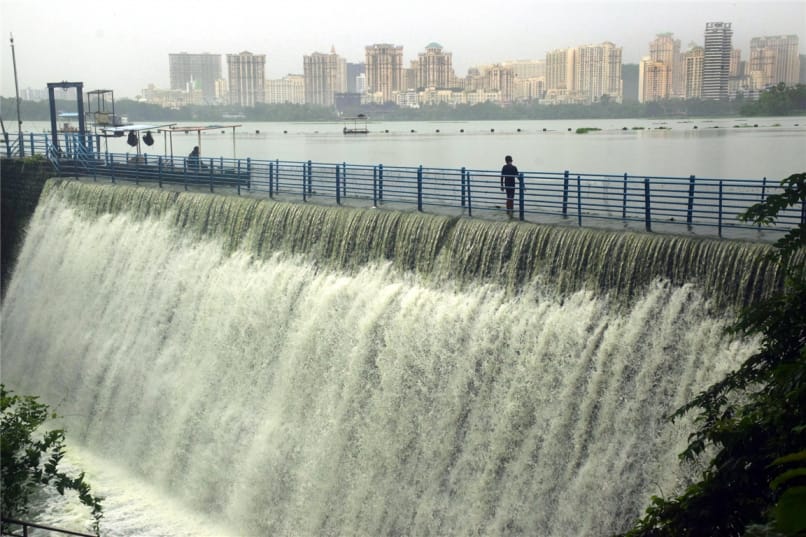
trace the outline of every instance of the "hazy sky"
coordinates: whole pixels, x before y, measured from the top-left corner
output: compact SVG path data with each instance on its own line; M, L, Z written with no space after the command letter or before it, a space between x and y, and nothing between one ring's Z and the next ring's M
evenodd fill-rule
M747 59L750 38L763 35L798 34L801 54L806 50L806 0L784 2L765 0L728 2L575 0L555 1L531 0L502 0L495 5L488 0L445 1L433 0L382 1L350 0L275 0L263 2L240 0L102 0L0 0L0 28L4 46L0 55L1 94L14 96L13 75L9 34L13 32L20 88L44 88L48 81L84 81L84 89L114 89L116 98L133 97L150 83L168 88L168 52L238 53L245 50L267 55L267 79L302 72L302 56L314 52L329 52L332 47L349 62L364 61L364 46L376 43L403 45L405 65L434 40L453 54L454 69L460 77L473 65L516 59L544 59L547 50L610 41L623 48L623 62L636 64L648 51L648 44L658 32L673 32L685 49L691 41L701 45L706 21L732 22L734 47L742 49L742 59Z

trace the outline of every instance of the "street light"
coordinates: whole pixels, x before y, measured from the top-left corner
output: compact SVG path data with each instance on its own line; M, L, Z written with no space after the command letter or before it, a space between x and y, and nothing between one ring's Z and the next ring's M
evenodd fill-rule
M24 148L22 128L22 123L20 113L20 102L15 54L13 34L10 34L10 43L12 55L13 68L15 85L17 118L18 122L18 134L19 138L18 143L19 147L20 157L24 157Z

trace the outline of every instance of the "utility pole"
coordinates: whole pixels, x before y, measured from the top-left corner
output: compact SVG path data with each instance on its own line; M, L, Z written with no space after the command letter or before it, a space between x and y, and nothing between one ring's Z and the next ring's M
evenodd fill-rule
M16 106L18 126L18 134L19 138L18 143L19 147L20 157L24 157L24 142L22 130L22 123L20 113L20 99L19 94L17 73L15 52L13 34L10 34L10 42L12 57L14 75L16 99Z

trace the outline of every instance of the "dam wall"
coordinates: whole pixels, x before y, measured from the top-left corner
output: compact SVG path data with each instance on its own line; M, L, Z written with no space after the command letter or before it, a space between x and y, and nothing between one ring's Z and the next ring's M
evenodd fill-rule
M69 442L81 452L95 491L107 497L104 524L115 535L317 536L322 535L443 535L604 536L627 529L653 494L671 495L685 487L693 471L678 462L692 426L689 418L670 423L665 416L755 352L759 342L725 334L736 308L765 296L781 283L767 244L493 222L418 213L316 206L128 186L50 180L43 191L2 306L2 381L16 392L38 394L58 411ZM66 528L83 521L74 511L50 511L48 523ZM193 521L171 522L154 505L172 505L192 514ZM102 478L109 468L117 469L114 479Z

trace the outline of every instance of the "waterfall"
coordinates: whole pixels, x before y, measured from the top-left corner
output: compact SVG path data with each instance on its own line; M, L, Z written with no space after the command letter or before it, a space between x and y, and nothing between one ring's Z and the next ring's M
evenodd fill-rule
M722 332L734 306L750 303L775 288L780 277L759 244L478 221L412 213L286 204L269 200L51 180L33 218L2 308L2 381L15 391L40 395L60 412L69 440L99 459L124 469L134 485L148 482L185 509L223 519L234 535L606 535L627 528L653 494L673 494L689 477L676 461L692 425L686 420L670 424L664 416L753 353L757 343L729 338ZM105 523L111 534L134 535L145 531L120 529L110 512Z

